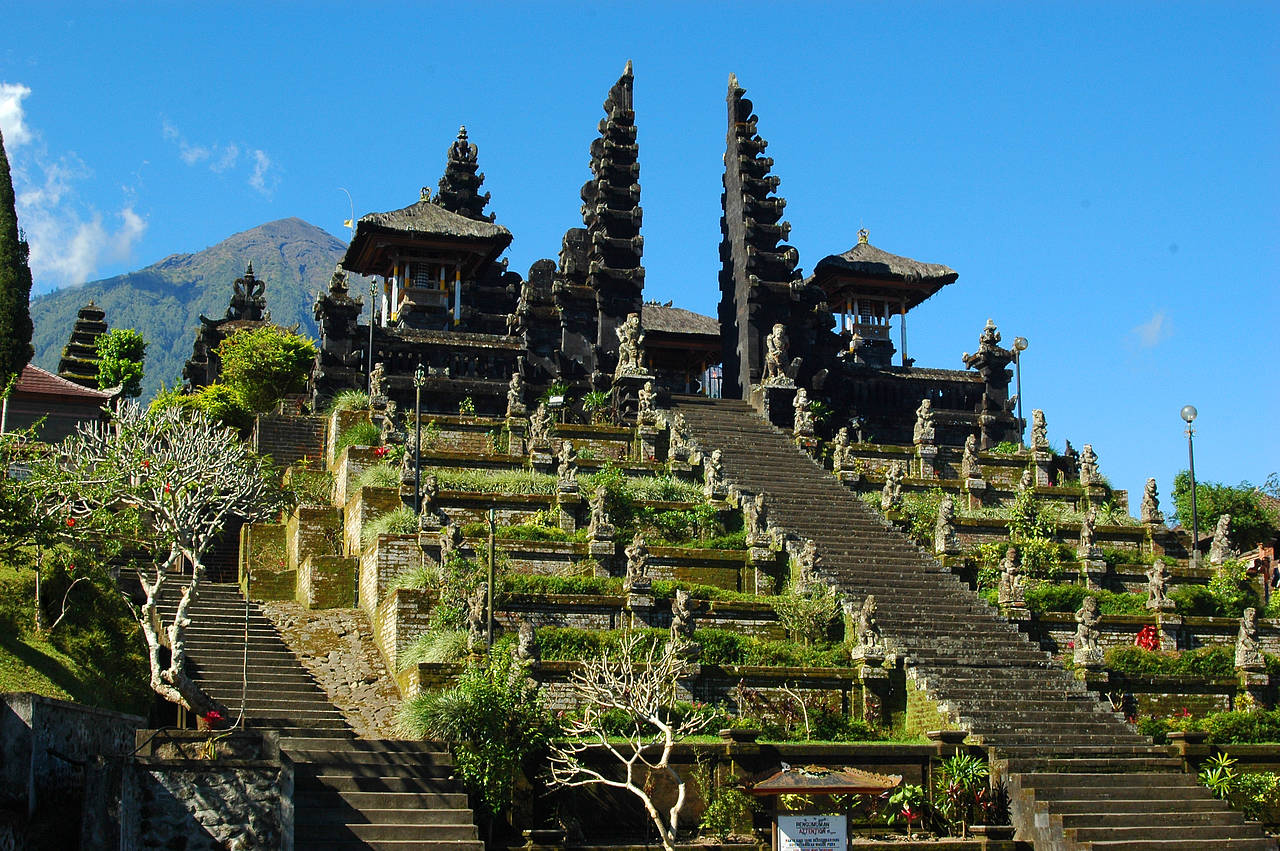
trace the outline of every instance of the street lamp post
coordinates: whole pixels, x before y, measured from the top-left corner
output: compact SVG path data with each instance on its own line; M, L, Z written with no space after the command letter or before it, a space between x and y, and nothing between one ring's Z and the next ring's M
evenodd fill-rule
M421 516L421 390L425 383L426 373L420 361L413 375L413 380L415 391L415 514Z
M371 397L373 395L372 378L373 348L374 328L376 312L376 291L375 282L371 280L369 285L370 305L371 310L369 326L369 337L367 355L367 374L368 392Z
M1022 411L1022 397L1020 371L1020 354L1030 346L1026 337L1018 336L1014 340L1012 345L1016 376L1017 410L1019 429L1019 449L1025 448L1024 436L1025 430L1025 422Z
M1191 405L1185 405L1179 413L1186 424L1186 433L1188 440L1189 470L1193 528L1193 541L1192 564L1198 566L1200 561L1198 546L1198 515L1193 444L1194 429L1192 424L1198 415L1197 409Z

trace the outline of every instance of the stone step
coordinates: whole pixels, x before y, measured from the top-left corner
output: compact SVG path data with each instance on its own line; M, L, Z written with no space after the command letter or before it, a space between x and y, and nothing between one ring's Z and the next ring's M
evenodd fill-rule
M296 821L317 828L338 824L417 825L468 825L474 829L472 810L465 808L423 807L421 799L414 800L413 806L371 807L358 807L350 805L343 797L321 803L311 802L295 807Z
M468 802L467 794L459 791L443 792L398 792L378 791L372 792L350 791L338 791L322 787L299 790L296 797L298 807L309 810L349 808L361 812L382 809L408 810L423 809L465 810Z
M299 775L295 780L296 789L326 789L338 792L428 792L447 793L452 791L457 787L453 782L445 778L409 778L401 776L384 777L333 773L329 774Z
M1276 839L1267 837L1261 838L1216 838L1210 844L1200 839L1130 839L1096 840L1083 843L1078 846L1083 851L1276 851ZM1249 831L1248 826L1243 826L1236 831Z
M363 752L383 754L447 754L447 749L440 743L422 740L380 739L331 740L319 738L297 738L282 741L281 747L290 751L309 751L342 755L354 752Z
M290 747L286 750L295 763L308 765L312 770L323 768L323 773L332 773L330 769L338 766L365 773L374 768L384 769L391 773L402 768L448 768L451 772L453 764L452 756L446 751L429 751L407 752L356 750L313 750Z
M1170 799L1201 798L1209 794L1205 788L1197 784L1193 776L1174 773L1120 774L1110 773L1068 774L1038 771L1013 775L1023 788L1034 788L1038 800L1095 800L1111 798L1130 799L1140 788L1145 794L1158 789L1160 797Z
M1127 798L1111 798L1101 802L1097 800L1059 800L1053 802L1053 812L1064 820L1069 817L1081 816L1093 818L1103 818L1113 815L1118 816L1133 815L1149 817L1165 814L1192 813L1223 813L1239 817L1224 802L1212 797L1167 800L1131 797ZM1042 809L1048 809L1041 803ZM1101 809L1104 802L1105 810Z
M1166 819L1161 818L1177 811L1179 823L1186 825L1241 825L1242 819L1239 814L1224 807L1213 809L1192 809L1153 811L1152 807L1158 802L1145 801L1145 809L1128 812L1117 812L1110 808L1110 812L1066 813L1059 816L1064 829L1094 828L1149 827ZM1198 803L1188 800L1187 804Z
M327 824L312 824L300 823L295 825L295 841L299 847L309 847L312 840L328 838L337 832L348 833L352 836L363 841L376 840L396 840L420 842L441 841L478 840L478 833L475 824L406 824L402 823L380 824L347 824L340 828Z
M1237 837L1248 827L1238 822L1234 825L1196 824L1160 825L1154 822L1138 826L1110 827L1077 827L1064 830L1065 834L1080 843L1105 841L1110 842L1165 840L1198 840L1202 848L1215 847L1218 840Z
M306 844L307 851L484 851L484 843L479 840L437 840L425 841L414 839L362 839L353 837L348 839L339 838L321 839L313 839Z

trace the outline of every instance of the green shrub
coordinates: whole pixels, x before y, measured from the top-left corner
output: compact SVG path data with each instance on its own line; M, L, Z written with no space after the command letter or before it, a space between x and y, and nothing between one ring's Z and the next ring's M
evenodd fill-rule
M799 641L806 647L825 640L840 613L840 594L825 583L818 582L813 584L805 593L798 593L789 585L784 593L774 598L773 605L778 618L790 639Z
M1133 676L1170 677L1189 677L1205 679L1226 679L1235 676L1233 649L1226 647L1205 647L1183 652L1150 651L1136 646L1113 647L1105 653L1106 666L1108 670Z
M314 343L308 338L274 325L265 325L256 328L235 330L220 342L216 352L221 362L220 380L235 390L251 411L266 412L286 394L299 392L304 389L317 353Z
M622 579L614 577L569 576L511 573L504 577L502 585L503 592L517 594L584 595L618 595L622 593Z
M413 509L407 506L401 506L382 514L364 523L361 535L361 542L364 547L368 547L381 535L398 535L413 534L418 531L418 521Z
M687 590L694 599L701 600L748 601L756 602L765 601L771 601L771 597L762 598L758 595L746 592L741 592L708 585L679 581L655 580L652 584L652 592L655 599L673 599L678 589Z
M1262 604L1257 592L1249 578L1246 567L1239 561L1229 560L1217 568L1208 585L1208 589L1218 602L1218 611L1221 616L1236 618L1242 617L1244 609L1251 607L1259 608Z
M1202 617L1210 617L1219 615L1219 601L1205 586L1184 584L1176 587L1167 595L1176 605L1176 611L1183 616Z
M358 390L345 390L336 394L331 401L327 410L329 414L341 411L359 411L368 410L370 405L370 399L367 392Z
M1280 742L1280 710L1231 711L1212 713L1197 721L1197 727L1208 733L1207 741L1212 744L1252 744Z
M1087 589L1082 586L1071 584L1038 583L1026 589L1025 595L1028 608L1034 612L1075 612L1082 606L1084 598L1089 595Z
M399 661L399 667L401 671L412 669L420 663L429 663L444 664L456 662L465 657L469 652L468 635L464 630L432 630L422 634L405 649Z
M125 328L115 328L97 338L95 345L98 362L97 382L100 388L105 389L121 386L123 396L136 397L140 395L144 368L146 342L137 330Z
M356 490L367 487L399 488L401 481L400 469L384 463L374 465L366 468L357 475L352 484Z
M382 438L381 428L369 421L362 421L353 424L340 432L335 443L335 454L340 453L342 449L352 446L377 446L381 444Z

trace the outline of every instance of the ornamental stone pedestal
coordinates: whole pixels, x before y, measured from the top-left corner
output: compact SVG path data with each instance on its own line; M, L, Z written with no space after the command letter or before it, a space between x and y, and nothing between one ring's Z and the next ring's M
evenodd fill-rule
M660 445L663 429L653 425L637 426L637 434L639 442L641 460L650 462L659 460Z
M1248 710L1271 709L1275 703L1275 689L1272 684L1272 677L1265 672L1247 671L1240 671L1239 674L1241 686L1248 698L1248 701L1241 701L1245 706L1240 707Z
M637 374L626 374L615 377L612 382L612 389L613 403L620 417L628 423L635 420L639 407L639 396L646 383L656 381L655 376L648 374L639 373Z
M1090 590L1098 591L1103 590L1103 583L1108 571L1108 564L1104 559L1096 558L1085 558L1080 560L1080 572L1086 583L1086 587Z
M937 462L939 450L936 445L928 443L921 443L916 445L916 453L918 458L921 478L931 479L938 477Z
M884 726L890 723L889 715L891 704L891 683L890 672L882 667L883 657L869 656L860 661L855 658L854 663L858 670L858 677L862 687L862 698L859 710L862 722L872 725Z
M1043 451L1035 451L1032 453L1035 470L1035 484L1039 487L1048 487L1051 483L1051 472L1053 457L1051 453Z
M1183 625L1183 620L1182 616L1170 612L1162 611L1157 614L1157 625L1160 635L1160 648L1164 650L1176 650L1179 646L1179 638Z
M788 431L792 430L794 418L794 400L797 390L796 385L789 381L753 386L750 397L750 405L769 422L775 426Z
M748 549L747 566L756 594L767 595L777 594L777 581L779 553L771 548L763 546L753 546Z
M577 516L584 499L580 492L574 491L559 491L556 497L556 501L559 514L559 527L568 534L577 531Z
M965 480L964 487L968 502L968 510L975 510L979 508L983 505L984 496L988 486L985 480L980 478L970 478Z
M509 436L507 454L514 456L524 456L526 449L526 443L527 419L522 417L510 416L506 419L506 429Z

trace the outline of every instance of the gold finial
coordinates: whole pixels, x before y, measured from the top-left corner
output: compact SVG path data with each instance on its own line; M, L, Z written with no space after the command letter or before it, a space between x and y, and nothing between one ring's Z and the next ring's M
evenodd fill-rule
M869 244L869 230L866 228L861 228L858 232L858 244Z

